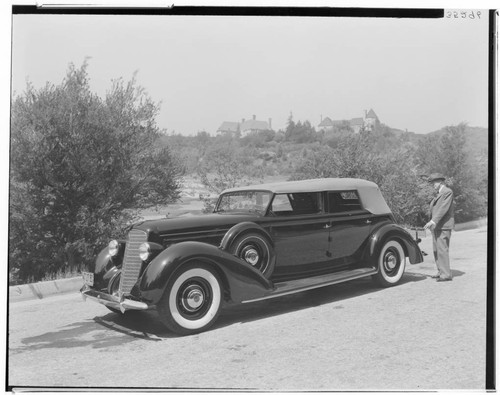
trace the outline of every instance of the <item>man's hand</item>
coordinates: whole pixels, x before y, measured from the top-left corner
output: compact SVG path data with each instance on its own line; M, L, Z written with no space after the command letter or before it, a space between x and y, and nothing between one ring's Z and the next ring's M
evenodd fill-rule
M435 227L436 225L432 220L428 222L424 227L424 229L428 229L433 230Z

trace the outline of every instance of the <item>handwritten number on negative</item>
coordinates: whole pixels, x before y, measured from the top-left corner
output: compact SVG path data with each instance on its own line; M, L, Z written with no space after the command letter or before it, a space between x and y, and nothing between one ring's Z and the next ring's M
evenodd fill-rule
M446 14L446 18L455 19L467 19L465 18L472 19L480 19L481 17L481 11L475 11L472 10L468 11L447 11Z

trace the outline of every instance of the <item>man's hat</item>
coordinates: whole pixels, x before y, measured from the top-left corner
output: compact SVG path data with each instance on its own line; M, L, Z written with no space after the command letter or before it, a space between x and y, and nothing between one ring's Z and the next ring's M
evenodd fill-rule
M428 177L427 181L430 183L435 181L442 180L444 181L447 178L440 173L433 173Z

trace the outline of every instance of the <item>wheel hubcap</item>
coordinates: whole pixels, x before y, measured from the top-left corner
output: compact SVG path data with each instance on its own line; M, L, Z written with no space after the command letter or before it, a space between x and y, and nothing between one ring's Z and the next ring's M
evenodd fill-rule
M205 300L205 294L200 286L196 285L191 285L186 288L182 294L181 298L181 302L184 309L189 312L195 312L204 304Z
M258 236L248 236L239 242L234 253L235 255L260 272L265 273L270 263L270 248L262 238Z
M393 270L397 265L397 258L392 254L388 254L390 255L386 256L386 262L385 264L388 270Z
M254 266L258 263L259 259L259 255L257 251L255 249L251 248L247 250L246 250L244 254L244 259L249 263Z

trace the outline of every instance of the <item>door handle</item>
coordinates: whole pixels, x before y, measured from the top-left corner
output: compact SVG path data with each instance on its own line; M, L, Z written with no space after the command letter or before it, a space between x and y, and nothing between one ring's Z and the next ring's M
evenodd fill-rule
M331 225L329 224L325 224L323 228L326 229L332 228L331 227Z

